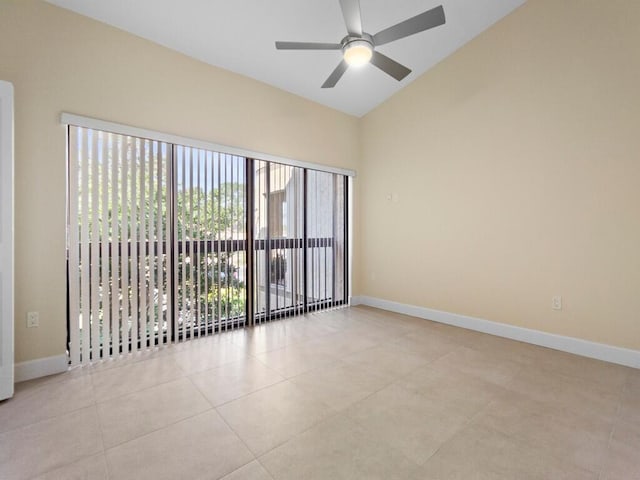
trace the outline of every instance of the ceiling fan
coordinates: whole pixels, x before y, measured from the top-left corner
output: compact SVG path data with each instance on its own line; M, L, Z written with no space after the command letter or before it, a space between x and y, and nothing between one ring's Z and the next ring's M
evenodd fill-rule
M343 59L323 84L321 88L333 88L346 71L349 66L360 66L370 62L381 70L399 81L405 78L412 70L377 51L376 47L389 43L444 24L446 20L443 7L439 6L408 19L372 35L363 31L362 26L359 0L339 0L348 33L339 43L292 42L284 41L275 41L276 49L281 50L342 50Z

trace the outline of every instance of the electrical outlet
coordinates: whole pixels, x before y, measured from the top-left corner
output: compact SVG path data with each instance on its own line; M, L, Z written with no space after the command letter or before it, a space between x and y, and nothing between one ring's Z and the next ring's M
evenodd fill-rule
M553 296L552 299L552 309L555 310L562 310L562 297L560 296Z
M34 328L39 327L39 313L37 312L28 312L27 315L27 328Z

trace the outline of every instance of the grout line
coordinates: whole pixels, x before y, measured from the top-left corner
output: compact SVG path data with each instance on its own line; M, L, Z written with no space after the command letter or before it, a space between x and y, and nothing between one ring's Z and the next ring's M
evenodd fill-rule
M615 431L620 419L619 418L621 411L623 398L627 383L626 380L621 389L616 410L610 431L607 443L606 450L603 456L603 460L600 467L598 474L598 480L601 479L609 457L614 435ZM627 381L628 379L630 374L627 374Z
M224 479L226 477L239 471L243 468L254 462L258 463L264 470L266 472L270 479L275 480L275 479L272 475L266 468L259 460L260 459L256 458L255 459L248 462L240 466L232 471L225 474L224 475L224 476L219 478L218 480Z
M180 419L171 422L144 433L144 434L122 441L106 448L105 449L105 455L109 451L121 446L141 439L149 436L157 432L175 425L184 422L200 415L201 415L216 409L212 408L208 408L208 409L196 412Z
M266 472L270 479L275 480L275 474L272 473L260 460L260 458L257 458L256 460L261 466L265 472Z
M86 404L70 410L65 411L49 416L21 425L0 432L0 437L8 433L13 432L32 426L48 421L53 420L65 415L68 415L93 406L97 406L97 403L95 399L95 395L93 395L93 400Z
M329 414L315 422L311 425L304 429L299 432L295 433L290 437L257 456L256 455L256 459L263 457L273 451L286 444L316 427L320 424L333 418L334 418L343 413L344 412L329 409ZM324 406L328 406L324 402L316 401ZM305 395L307 395L304 391Z
M104 443L101 442L101 450L54 466L47 470L36 474L29 479L31 480L36 479L46 474L60 469L100 454L104 455ZM85 409L93 408L98 424L97 426L100 431L102 441L102 434L96 405L93 404L62 414L52 417L12 430L0 433L0 437L4 435L5 433L15 431L50 420Z
M322 364L292 376L287 377L258 358L257 355L263 356L275 351L288 348L304 348L305 344L313 341L325 339L331 335L338 334L344 334L354 327L380 329L385 331L396 319L384 322L380 316L369 315L365 318L361 318L358 312L357 324L351 322L345 327L334 332L321 334L316 337L296 336L293 342L277 348L257 353L248 353L249 348L246 342L244 346L235 343L233 339L222 343L243 350L245 357L216 365L204 370L188 373L176 362L175 358L171 359L177 366L182 375L138 390L134 390L103 401L98 401L95 392L94 375L98 376L101 372L106 372L156 359L169 358L197 347L197 342L190 341L188 346L170 353L154 354L152 357L130 361L123 365L116 365L96 371L89 371L76 377L62 379L33 386L34 391L62 382L80 379L88 375L92 396L92 400L90 404L19 427L0 433L0 436L10 432L69 414L85 408L93 408L97 419L102 441L102 453L107 469L107 475L112 478L112 469L107 456L107 451L127 443L132 442L172 426L213 410L236 436L252 455L253 459L235 470L242 468L253 461L257 461L273 479L271 472L260 462L260 458L277 449L315 428L320 424L341 415L345 415L357 424L367 428L349 415L348 410L369 399L383 390L397 384L401 388L424 397L423 392L417 392L399 385L400 381L405 378L462 348L471 349L484 355L490 355L490 351L474 349L473 346L456 344L453 349L414 368L405 373L395 374L387 381L383 375L379 377L385 380L385 384L345 407L337 410L297 386L294 381L297 377L318 371L329 366L342 363L351 368L356 368L372 375L377 373L373 367L345 362L345 358L382 347L391 347L398 348L397 341L412 333L422 330L420 326L413 328L413 324L403 322L402 325L407 327L407 331L398 336L387 336L380 340L375 340L376 344L343 356L322 355L333 358L331 362ZM259 456L252 451L244 440L229 423L218 409L230 403L242 400L252 395L285 382L289 381L292 385L319 404L329 407L327 415L321 418L306 428L266 451ZM199 393L204 399L209 408L172 422L141 435L111 446L107 449L104 442L104 432L98 409L99 405L170 383L178 381L185 378ZM193 382L193 376L216 370L222 370L232 364L247 360L256 361L265 368L278 374L282 379L215 406L198 386ZM446 445L469 428L504 392L500 392L468 418L460 429L444 440L422 465L424 465ZM473 377L506 390L510 390L510 386L531 366L536 367L535 359L530 363L521 363L514 374L504 384L495 384L473 375L460 371L463 375ZM605 450L609 451L615 430L618 423L622 406L623 396L630 374L620 388L617 405ZM544 372L549 371L560 378L573 378L586 383L592 389L598 391L608 388L598 382L568 374L560 373L541 367ZM98 452L55 467L48 472L67 466L100 453ZM299 317L304 321L321 321L323 313L313 315L317 318ZM520 440L526 445L538 449L543 448L534 442ZM601 478L605 463L603 459L597 474ZM510 438L516 438L487 426L491 430ZM419 353L404 349L406 353L421 357ZM499 356L496 360L501 361L506 360L508 356ZM388 444L384 438L376 438L382 443ZM287 331L283 335L296 335L291 331ZM219 344L213 341L210 348L214 348ZM533 399L537 402L547 404L548 402L540 401ZM211 335L203 338L203 340L210 339ZM293 326L296 319L290 320ZM572 460L569 464L576 465ZM345 315L344 319L350 318ZM578 467L587 470L585 467Z
M211 404L212 408L216 409L223 406L245 398L253 394L269 388L280 384L281 383L288 381L288 379L283 377L282 379L268 385L263 386L244 394L240 395L241 396L226 401L217 405L213 405L207 398L207 401ZM206 395L199 389L198 389L205 397L206 399ZM274 371L276 373L282 377L282 375Z
M170 379L161 381L152 385L143 388L137 389L132 390L118 395L101 400L96 399L95 401L96 405L107 403L116 400L121 399L124 397L134 394L147 391L148 390L174 382L187 377L187 375L183 373L181 376L174 377Z
M247 464L254 460L257 460L258 457L245 441L239 434L229 423L222 413L214 406L213 409L219 417L229 429L236 437L242 443L254 459L247 463ZM226 475L232 472L228 472Z

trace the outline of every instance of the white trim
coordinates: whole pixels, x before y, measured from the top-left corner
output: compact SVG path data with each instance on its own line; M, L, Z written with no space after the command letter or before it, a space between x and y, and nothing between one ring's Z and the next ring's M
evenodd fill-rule
M640 351L598 343L577 338L559 335L458 314L366 296L360 296L352 298L352 305L364 305L455 326L528 343L587 357L640 369Z
M13 396L14 388L14 108L13 85L5 81L0 81L0 310L0 400Z
M236 147L218 144L206 141L126 125L64 112L61 115L61 123L65 125L71 125L105 131L125 135L155 140L173 144L209 150L239 156L294 166L355 177L355 170L329 166L286 158Z
M55 374L62 373L68 370L68 358L66 354L42 358L18 363L15 366L15 383Z

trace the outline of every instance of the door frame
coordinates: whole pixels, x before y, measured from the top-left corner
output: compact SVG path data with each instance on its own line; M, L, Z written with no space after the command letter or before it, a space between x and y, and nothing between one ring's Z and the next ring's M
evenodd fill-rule
M14 164L13 85L5 81L0 81L0 310L0 400L12 397L14 390L14 252Z

